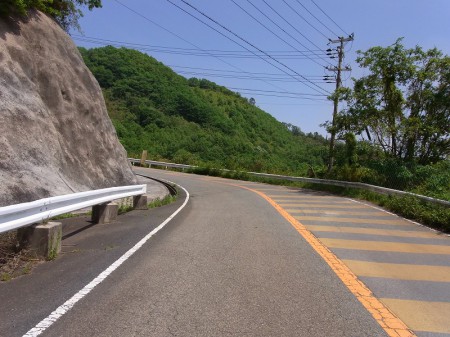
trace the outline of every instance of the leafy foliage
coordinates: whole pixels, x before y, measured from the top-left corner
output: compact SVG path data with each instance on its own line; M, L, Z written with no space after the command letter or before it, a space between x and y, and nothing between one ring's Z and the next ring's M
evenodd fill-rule
M324 164L328 154L326 140L318 134L306 134L297 126L279 122L238 94L205 79L183 78L153 58L139 52L123 48L106 47L89 50L80 49L86 63L98 80L103 90L109 112L120 140L130 155L138 157L142 150L147 150L151 159L202 166L209 174L215 173L214 168L225 168L238 171L251 171L330 178L351 181L358 181L396 189L407 190L450 201L450 164L448 160L425 165L417 161L410 161L392 155L370 141L357 141L353 133L345 130L341 130L341 138L346 142L338 142L336 146L336 166L332 172L328 173Z
M450 57L444 56L436 48L426 51L419 47L411 49L406 49L399 38L393 45L386 47L374 47L364 52L359 51L359 56L357 61L362 68L367 68L370 74L354 81L354 88L347 96L348 108L340 113L337 125L341 136L349 131L359 134L391 157L409 162L417 162L421 164L435 163L449 156L450 152L449 126L450 122Z
M317 135L306 135L298 128L293 132L292 128L285 126L238 94L205 79L187 79L176 74L172 70L148 55L133 50L108 46L91 50L80 49L86 63L98 80L103 89L109 113L116 128L119 138L130 155L138 155L143 149L147 150L150 158L211 167L224 167L238 170L261 171L302 175L307 174L310 167L321 167L326 153L325 139Z
M83 15L78 6L87 6L90 11L94 8L98 8L102 6L101 0L1 0L5 3L0 6L0 16L26 16L28 10L33 9L39 10L53 17L61 26L61 27L67 31L72 27L79 29L78 20Z

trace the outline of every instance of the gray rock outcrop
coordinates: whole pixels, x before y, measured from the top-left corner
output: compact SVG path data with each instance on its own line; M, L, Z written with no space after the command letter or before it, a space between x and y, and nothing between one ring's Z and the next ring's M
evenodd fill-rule
M127 161L125 150L119 142L114 128L108 116L101 90L96 80L85 65L81 56L71 39L52 19L39 12L32 12L26 21L12 22L0 18L0 206L26 202L46 197L108 187L135 184L135 178Z

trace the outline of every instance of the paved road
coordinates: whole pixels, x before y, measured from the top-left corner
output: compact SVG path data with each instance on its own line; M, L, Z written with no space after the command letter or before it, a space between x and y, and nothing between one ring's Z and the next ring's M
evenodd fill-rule
M448 277L450 240L396 217L344 199L279 187L139 168L140 173L147 174L177 182L190 192L191 198L186 207L167 225L108 277L44 332L44 336L336 336L350 337L371 336L411 336L402 320L421 337L450 337L450 326L441 318L447 316L450 290ZM108 228L93 227L65 242L67 252L59 259L39 267L30 275L0 286L0 336L22 335L83 287L143 236L183 203L181 197L176 203L154 211L133 211ZM69 254L71 244L77 247L79 253Z
M450 337L450 236L428 229L373 207L348 199L319 195L305 195L303 191L267 188L264 191L310 231L342 261L374 294L377 298L420 337Z

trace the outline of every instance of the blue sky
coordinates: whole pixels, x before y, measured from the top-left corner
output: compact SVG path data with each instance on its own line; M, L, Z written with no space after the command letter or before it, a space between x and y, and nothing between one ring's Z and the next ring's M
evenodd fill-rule
M205 78L240 92L246 97L254 97L258 106L279 120L299 126L304 132L318 132L325 135L326 131L318 125L332 118L332 104L321 95L334 90L335 83L325 83L321 80L324 75L332 73L323 69L325 65L335 65L335 60L327 58L324 52L329 47L327 39L354 33L355 41L346 45L346 58L344 64L352 66L352 72L343 74L344 85L351 85L351 77L358 77L365 74L355 63L356 50L365 50L373 46L386 46L395 42L397 38L404 37L405 47L419 45L426 49L435 47L450 55L448 12L450 14L450 1L446 0L362 0L233 0L190 0L186 1L256 47L272 56L281 63L269 59L276 67L272 66L190 16L166 0L103 0L103 8L86 13L80 22L84 38L80 38L81 33L73 31L72 35L77 45L89 48L100 46L104 41L87 42L89 38L94 38L136 44L135 48L147 48L146 52L184 76ZM261 54L252 47L199 14L180 0L169 0L255 52ZM273 32L266 29L236 5L243 8Z

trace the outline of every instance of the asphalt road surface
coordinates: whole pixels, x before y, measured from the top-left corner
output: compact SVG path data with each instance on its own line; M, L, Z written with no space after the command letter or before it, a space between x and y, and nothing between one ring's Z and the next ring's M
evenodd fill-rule
M394 216L349 200L309 191L149 169L135 169L139 173L173 181L186 188L190 195L188 203L172 220L68 310L54 319L43 332L44 336L312 336L334 337L393 336L450 337L450 271L450 242L448 238ZM28 275L0 285L0 336L22 336L82 289L182 205L188 195L183 193L174 204L148 211L134 211L124 215L114 224L93 226L63 241L64 254L55 261L44 263Z

